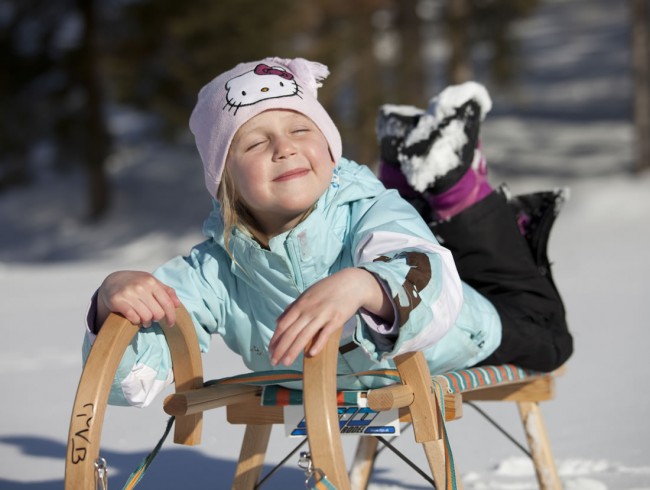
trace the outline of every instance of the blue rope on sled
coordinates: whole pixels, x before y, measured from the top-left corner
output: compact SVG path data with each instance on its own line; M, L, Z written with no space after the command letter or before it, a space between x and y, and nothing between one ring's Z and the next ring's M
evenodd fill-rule
M152 451L143 459L139 465L131 474L124 485L123 490L131 490L138 484L153 461L158 454L163 444L170 432L176 417L171 416L168 421L163 435Z

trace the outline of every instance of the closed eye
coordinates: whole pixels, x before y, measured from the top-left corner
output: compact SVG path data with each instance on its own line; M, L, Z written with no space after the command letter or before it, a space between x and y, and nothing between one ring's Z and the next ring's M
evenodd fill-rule
M259 140L253 142L247 146L245 151L249 151L254 149L264 144L266 140Z

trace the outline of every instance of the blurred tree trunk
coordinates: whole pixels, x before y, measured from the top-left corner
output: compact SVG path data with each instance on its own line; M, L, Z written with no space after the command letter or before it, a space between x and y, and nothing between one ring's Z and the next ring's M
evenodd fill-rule
M350 38L345 49L352 55L351 60L356 69L353 79L355 98L352 116L352 125L347 128L348 136L353 138L353 157L373 169L378 161L378 151L375 130L378 109L382 104L389 103L410 104L420 106L426 105L424 67L422 52L421 23L416 11L417 0L400 0L383 4L373 1L354 4L348 17L352 22L348 34ZM371 18L381 8L392 10L394 17L393 26L399 38L399 51L394 62L387 66L381 64L375 52L378 28ZM393 70L391 77L393 90L388 95L385 90L386 74L382 70Z
M650 33L650 7L647 0L630 0L630 5L632 29L633 78L634 82L634 117L636 129L636 159L634 167L634 171L638 173L650 167Z
M82 143L81 155L87 171L88 183L87 187L88 199L88 216L92 221L100 218L107 210L110 205L110 186L105 167L105 162L110 150L110 137L105 123L103 105L103 96L99 76L99 53L96 42L96 7L95 0L75 0L84 22L84 30L79 55L79 75L82 86L85 92L85 106L82 110L81 121Z
M377 59L373 54L373 31L371 23L367 17L357 17L358 28L354 28L356 51L354 55L357 72L354 82L357 99L353 118L355 122L352 128L356 151L355 152L359 162L367 165L373 168L377 158L375 127L375 122L377 114L377 109L382 102L382 94L380 79L380 71Z
M448 0L448 35L450 50L449 64L448 71L450 84L457 84L469 80L473 77L470 57L471 49L470 29L471 15L471 8L470 0Z
M416 6L419 0L401 0L396 2L397 6L396 26L401 40L401 52L397 64L398 81L397 86L398 94L391 94L392 99L384 102L393 102L398 101L403 104L409 104L421 107L427 103L427 96L425 88L425 82L424 59L422 55L422 48L421 21L417 15Z
M302 27L306 32L311 32L314 40L312 49L301 55L321 62L329 66L331 74L319 96L321 102L336 121L343 140L344 155L372 168L376 162L378 156L375 132L375 122L379 105L385 102L381 81L382 77L381 68L374 52L375 30L372 20L373 13L380 7L385 7L389 3L370 0L353 2L321 0L319 2L305 3L303 14L305 21Z

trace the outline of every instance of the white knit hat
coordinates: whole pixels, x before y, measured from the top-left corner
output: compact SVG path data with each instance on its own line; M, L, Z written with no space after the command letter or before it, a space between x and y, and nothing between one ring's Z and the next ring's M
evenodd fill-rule
M271 109L284 109L297 111L310 118L319 128L328 142L330 151L335 163L340 158L342 151L341 137L334 123L317 99L317 90L329 73L325 65L300 58L292 59L266 58L256 62L242 63L218 76L202 88L198 96L198 100L190 118L190 127L204 166L206 187L212 196L216 197L230 145L237 130L251 118L264 111Z

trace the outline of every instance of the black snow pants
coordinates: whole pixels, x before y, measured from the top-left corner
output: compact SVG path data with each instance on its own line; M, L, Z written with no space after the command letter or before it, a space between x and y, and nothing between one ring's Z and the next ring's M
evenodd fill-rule
M557 213L556 204L557 194L551 192L532 194L508 200L502 190L496 190L482 200L447 221L432 223L431 228L443 245L452 252L462 280L473 287L491 301L499 313L502 325L502 343L482 364L513 363L525 368L542 371L551 371L565 362L573 352L573 340L567 326L563 302L553 280L546 251L550 230ZM517 212L524 210L530 215L529 231L523 236L517 223Z

